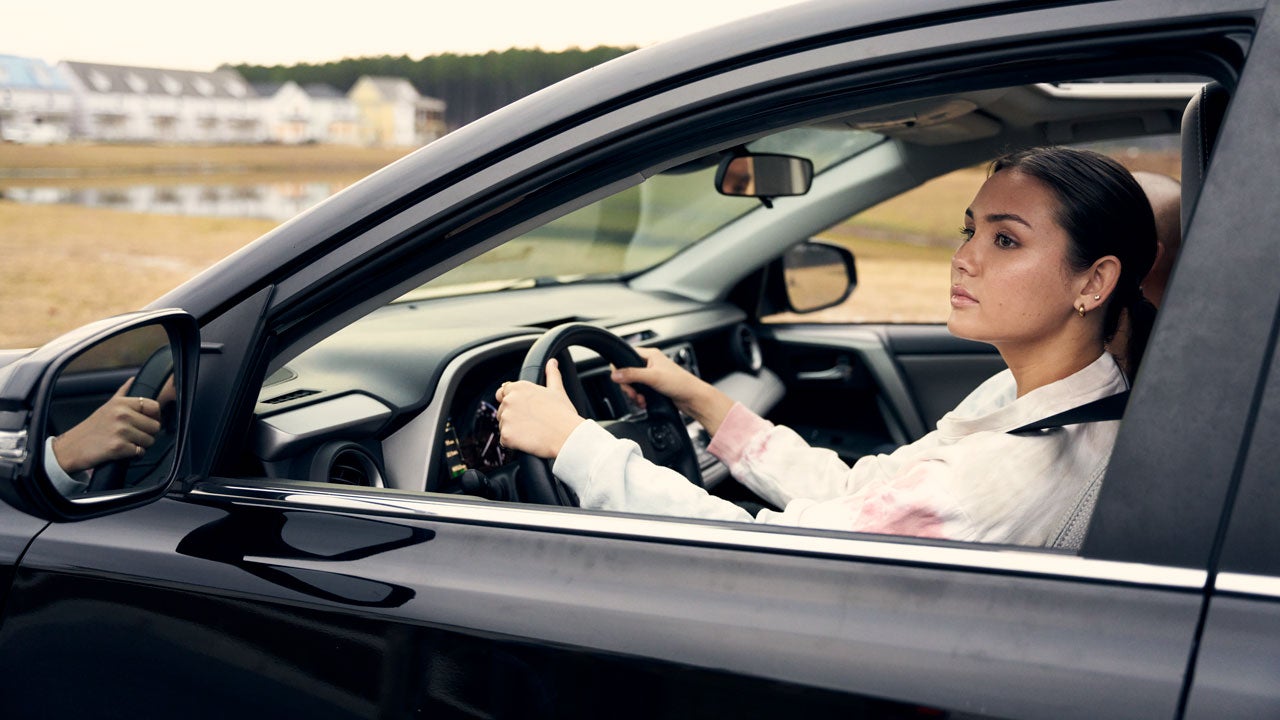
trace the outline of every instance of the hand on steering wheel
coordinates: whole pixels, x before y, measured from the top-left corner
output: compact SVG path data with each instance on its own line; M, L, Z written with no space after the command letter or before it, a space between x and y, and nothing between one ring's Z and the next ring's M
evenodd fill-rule
M498 417L501 429L501 443L506 448L533 455L546 460L554 460L568 436L583 420L565 391L557 360L553 358L546 364L546 386L527 381L504 382L495 396L499 403Z
M590 408L586 395L567 350L574 345L592 349L617 368L645 366L645 360L625 341L603 328L581 323L570 323L553 328L543 335L527 353L520 374L521 383L505 386L499 393L499 400L541 402L546 412L539 412L539 420L546 428L534 428L529 421L513 435L508 427L503 428L504 445L508 436L519 435L521 448L532 452L522 452L516 482L519 499L526 502L568 506L578 505L572 491L553 477L549 459L559 452L559 446ZM644 396L646 410L643 414L599 422L610 434L636 442L647 459L677 471L696 484L700 484L700 468L683 419L672 400L645 386L637 384L633 389ZM553 358L558 359L557 380L549 380L546 367ZM514 419L500 410L500 423ZM530 385L552 385L538 391Z

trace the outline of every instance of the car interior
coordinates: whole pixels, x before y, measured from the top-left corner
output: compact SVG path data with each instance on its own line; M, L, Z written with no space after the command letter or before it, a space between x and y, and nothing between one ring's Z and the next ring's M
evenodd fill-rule
M701 156L664 159L643 182L554 219L422 283L420 287L272 366L262 386L235 475L497 502L523 502L518 457L499 442L494 393L502 382L519 377L531 348L550 330L572 323L599 326L631 345L655 347L763 416L796 429L813 445L832 448L847 462L919 439L980 382L1004 367L993 347L948 336L944 321L851 318L839 309L853 300L877 307L870 259L829 239L832 227L951 172L979 169L1009 150L1043 144L1088 145L1126 160L1127 147L1158 147L1180 156L1185 230L1226 104L1227 88L1206 78L1142 76L969 90L845 112L758 136L743 145L711 148ZM643 414L608 378L610 352L576 345L557 352L572 365L582 392L573 394L580 413L605 423L630 421ZM812 184L802 193L738 198L725 194L725 170L733 159L768 154L800 158L812 164ZM682 418L698 467L692 481L733 502L759 503L706 449L710 437L695 421ZM1072 522L1086 524L1097 488ZM820 285L811 297L802 293L811 281ZM836 278L824 289L814 275ZM965 208L953 208L957 227ZM908 247L913 237L890 239Z

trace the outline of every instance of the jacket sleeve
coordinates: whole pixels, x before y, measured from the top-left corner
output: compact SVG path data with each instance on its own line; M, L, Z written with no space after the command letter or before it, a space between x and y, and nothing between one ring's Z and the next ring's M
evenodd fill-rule
M810 446L790 428L774 425L740 404L734 404L707 449L726 463L733 476L754 492L780 508L786 508L791 501L801 498L818 502L854 495L873 480L886 478L896 463L892 455L866 456L850 467L832 450Z
M584 421L570 434L554 464L553 473L578 494L582 507L639 513L751 522L753 518L750 513L728 501L713 496L675 471L655 464L643 457L635 442L617 438L593 421Z

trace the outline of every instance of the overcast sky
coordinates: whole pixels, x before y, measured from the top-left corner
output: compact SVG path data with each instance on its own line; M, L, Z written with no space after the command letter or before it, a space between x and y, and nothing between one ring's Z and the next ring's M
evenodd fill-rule
M358 0L342 3L325 0L223 0L199 4L173 0L44 0L6 3L0 28L0 54L36 57L51 62L68 60L210 71L221 63L289 64L388 54L415 58L447 52L470 54L516 47L552 50L603 45L642 47L739 18L795 4L800 0L485 0Z

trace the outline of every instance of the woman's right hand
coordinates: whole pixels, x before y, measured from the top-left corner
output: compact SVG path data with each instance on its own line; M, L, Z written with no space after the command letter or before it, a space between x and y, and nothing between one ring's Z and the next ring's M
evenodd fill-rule
M95 467L105 462L141 456L154 442L154 437L160 430L160 405L156 400L125 395L133 382L131 378L123 384L110 399L83 421L54 439L53 450L56 462L69 474Z
M646 362L646 366L614 368L610 378L619 385L631 400L644 408L644 398L631 386L636 383L644 384L672 400L681 411L691 416L705 427L713 435L733 404L733 400L717 389L678 365L660 350L653 348L635 348Z

